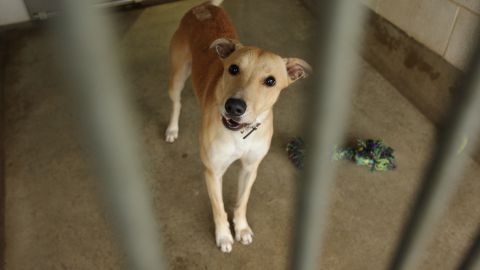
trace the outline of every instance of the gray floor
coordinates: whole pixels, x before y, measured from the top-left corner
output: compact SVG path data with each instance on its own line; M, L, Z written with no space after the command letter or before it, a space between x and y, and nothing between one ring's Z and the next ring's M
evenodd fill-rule
M275 134L270 152L262 164L250 200L248 217L255 234L254 244L247 247L235 243L232 254L223 254L215 247L209 202L203 180L197 145L199 109L189 83L183 94L183 113L180 120L180 138L173 144L163 143L163 132L169 117L170 105L166 90L168 41L184 12L199 1L183 1L118 14L121 54L136 106L141 116L142 139L147 147L149 182L163 233L165 248L171 269L288 269L294 216L294 205L299 173L286 158L285 145L291 137L300 135L309 91L308 82L298 82L283 93L275 108ZM84 147L76 118L71 111L72 103L65 94L62 70L55 65L57 55L48 31L41 28L28 28L7 32L7 60L4 77L6 126L5 130L6 222L6 269L117 269L124 266L124 256L118 247L102 205L101 192L89 167L90 151ZM384 269L393 249L412 198L433 145L434 125L374 69L363 61L358 68L362 75L352 103L347 138L381 138L395 149L399 167L395 172L371 173L348 162L339 162L339 171L335 187L326 246L320 269ZM225 3L244 43L266 48L282 55L303 57L312 62L307 47L313 32L313 18L299 1L232 1ZM468 159L468 167L462 183L438 229L422 269L452 269L469 243L480 218L480 166ZM236 189L237 163L226 174L224 194L228 211L232 210Z

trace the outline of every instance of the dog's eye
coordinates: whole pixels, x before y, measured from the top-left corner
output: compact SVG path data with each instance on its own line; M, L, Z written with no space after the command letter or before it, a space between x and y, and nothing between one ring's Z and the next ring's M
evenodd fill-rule
M235 75L239 73L239 71L240 71L238 66L234 64L233 64L232 65L231 64L229 68L229 72L231 75Z
M269 87L273 87L276 83L276 81L274 77L273 76L269 76L265 79L264 84Z

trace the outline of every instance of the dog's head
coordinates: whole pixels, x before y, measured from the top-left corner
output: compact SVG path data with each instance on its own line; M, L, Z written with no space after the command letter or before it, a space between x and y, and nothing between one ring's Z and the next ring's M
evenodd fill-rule
M211 46L215 51L223 62L224 70L221 78L219 82L220 86L216 94L216 98L225 127L232 130L238 130L247 125L254 123L261 114L269 111L276 101L282 89L299 79L307 77L311 71L310 65L301 59L295 58L283 58L278 55L255 47L245 46L233 40L222 38L214 41Z

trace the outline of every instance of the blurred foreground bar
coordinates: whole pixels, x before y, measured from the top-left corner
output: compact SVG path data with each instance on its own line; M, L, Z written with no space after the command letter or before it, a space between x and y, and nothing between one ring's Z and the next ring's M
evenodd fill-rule
M309 146L309 155L306 161L306 174L303 180L299 195L298 216L292 269L305 270L319 269L319 262L328 215L331 187L333 182L335 166L331 159L333 146L339 143L343 137L346 118L350 102L350 93L357 80L359 55L354 45L361 44L361 31L365 17L366 11L357 1L339 0L331 0L329 1L311 1L315 8L318 21L316 43L312 47L317 50L313 77L315 81L312 93L309 116L311 116L307 138Z
M93 7L93 2L73 0L58 1L62 8L56 25L64 58L71 81L72 96L77 110L83 121L84 135L95 155L95 165L99 172L109 212L113 218L111 222L117 230L119 238L125 252L129 269L148 270L164 269L159 229L155 222L152 209L153 202L147 188L139 142L141 138L137 132L136 121L127 96L127 88L122 79L116 57L111 28L109 22L100 9Z

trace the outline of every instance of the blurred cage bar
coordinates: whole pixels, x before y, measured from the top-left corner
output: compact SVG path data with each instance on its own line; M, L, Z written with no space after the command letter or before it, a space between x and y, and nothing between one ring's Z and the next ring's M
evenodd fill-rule
M57 3L62 12L57 20L56 28L66 68L71 81L71 95L74 99L77 111L82 120L85 136L94 153L95 161L105 196L105 200L118 236L126 255L128 268L150 270L165 269L165 265L159 230L154 217L152 196L148 191L144 167L141 162L143 157L136 126L137 120L131 108L132 105L128 97L127 85L124 81L117 60L110 21L104 15L105 10L99 9L93 5L93 1L61 0Z
M113 214L130 269L164 269L165 265L158 228L155 222L141 162L141 153L135 132L135 122L126 97L126 84L121 80L111 38L111 30L98 9L94 9L90 1L63 0L59 2L65 12L59 28L70 73L74 83L73 95L78 101L78 110L83 117L86 134L93 146L98 150L97 161L109 208ZM366 11L355 1L343 0L313 1L318 21L318 37L312 46L316 51L315 80L312 101L317 106L312 106L311 128L308 138L312 147L301 189L292 268L301 270L318 269L323 240L328 220L330 194L335 168L330 159L331 146L341 141L349 105L350 93L356 83L358 56L354 44L359 44ZM469 71L464 78L461 91L462 95L452 107L450 117L438 137L438 146L426 173L419 191L388 269L417 270L435 226L438 222L458 184L468 153L456 154L460 142L466 137L475 139L479 128L480 102L480 47L475 52ZM480 269L479 245L480 235L474 242L459 265L459 269Z

